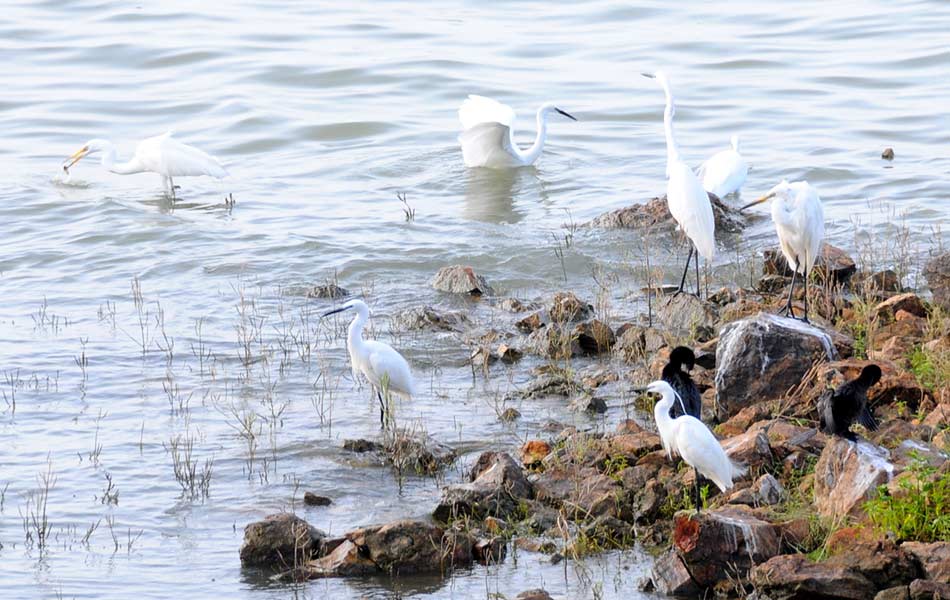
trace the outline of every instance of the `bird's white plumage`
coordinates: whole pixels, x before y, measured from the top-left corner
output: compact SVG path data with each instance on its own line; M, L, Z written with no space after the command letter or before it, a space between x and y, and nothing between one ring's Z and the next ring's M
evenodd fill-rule
M670 174L667 187L667 199L670 213L701 255L709 261L715 257L715 221L708 195L691 169L681 160L676 160L668 168Z
M462 104L458 112L462 132L458 138L462 151L464 164L469 167L506 168L525 166L533 164L541 154L547 135L547 119L550 112L559 112L571 117L550 103L545 103L538 109L536 117L537 131L535 142L526 150L521 150L515 142L513 126L516 114L510 107L492 99L476 95L470 95Z
M738 136L732 136L732 147L715 154L706 161L701 168L704 189L721 198L725 196L739 191L746 180L748 173L748 165L740 153Z
M102 152L101 165L111 172L119 174L130 174L146 172L153 172L159 174L167 190L173 195L175 187L172 178L182 176L212 176L220 179L228 176L228 172L216 158L194 147L180 142L173 137L173 131L160 135L144 139L137 146L134 156L129 161L119 162L115 146L110 141L102 139L90 139L82 148L71 156L65 167L70 167L87 155Z
M463 131L484 123L497 123L512 128L515 118L515 114L512 108L495 100L479 95L469 95L467 99L463 102L458 112Z
M228 173L221 163L215 158L199 149L181 142L173 137L173 131L167 133L142 140L136 148L135 158L141 163L145 170L155 172L167 177L208 175L219 179L226 177Z
M675 400L675 391L667 382L659 380L652 383L647 387L648 391L661 394L661 400L655 405L654 415L661 441L669 456L678 455L689 465L716 484L719 489L724 492L733 487L733 480L745 474L745 468L735 463L727 456L720 443L706 425L691 415L684 415L674 419L670 417L670 410Z
M805 181L791 182L782 181L769 192L773 195L771 214L777 233L782 251L789 265L799 273L804 274L811 271L819 253L825 230L823 206L816 190Z
M362 300L352 300L342 306L355 310L356 314L348 328L347 347L353 370L363 376L375 390L389 392L408 397L413 396L415 392L414 383L408 363L403 356L387 344L373 340L364 340L362 336L363 329L369 318L369 308Z
M673 128L673 118L675 114L675 104L668 79L663 71L658 71L654 76L662 86L666 97L666 104L664 112L664 125L667 147L667 199L670 213L701 255L709 261L715 257L715 222L709 198L700 181L691 168L681 159Z

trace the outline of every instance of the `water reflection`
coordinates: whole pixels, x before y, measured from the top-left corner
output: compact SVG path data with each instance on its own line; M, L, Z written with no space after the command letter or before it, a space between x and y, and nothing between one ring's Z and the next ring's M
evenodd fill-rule
M543 190L543 182L539 179L537 170L533 167L499 170L481 168L467 169L464 176L464 217L471 220L492 223L518 223L527 215L527 210L516 208L515 198L524 199L533 197L535 188Z

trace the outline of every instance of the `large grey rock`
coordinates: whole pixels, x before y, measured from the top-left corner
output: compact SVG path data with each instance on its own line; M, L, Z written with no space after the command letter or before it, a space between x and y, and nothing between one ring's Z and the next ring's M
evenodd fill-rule
M822 330L796 320L760 312L755 316L730 323L720 333L716 354L717 371L715 380L716 394L716 416L722 422L746 407L766 400L782 398L789 389L801 383L803 377L818 359L835 360L837 352L830 336Z
M689 596L694 597L701 591L692 577L679 555L671 549L656 559L652 568L650 578L654 588L658 593L669 596Z
M826 445L815 467L814 493L817 513L825 517L836 518L860 515L863 503L872 497L879 485L887 483L894 473L894 467L889 460L889 452L885 449L862 440L854 442L838 437L833 437Z
M913 542L905 542L900 546L903 550L915 556L925 572L928 578L940 582L950 584L950 542L935 542L931 543Z
M431 285L437 290L451 293L473 295L493 295L494 291L485 278L477 273L469 266L454 265L441 268L433 278Z
M240 558L243 566L258 566L276 569L284 569L306 561L320 554L326 534L310 525L302 519L290 513L279 513L267 516L264 520L248 524L245 528L244 541L240 550Z
M659 300L657 307L657 313L659 320L667 330L681 334L692 335L701 342L715 337L715 327L718 321L716 306L702 300L691 294L681 294L673 297Z
M950 251L947 251L932 258L926 265L923 272L933 295L933 299L935 303L940 305L945 309L950 310Z
M468 516L481 519L490 516L504 519L517 513L520 500L532 498L533 490L531 483L527 480L521 467L511 456L505 453L485 452L480 456L473 469L468 483L450 485L443 488L441 499L433 514L435 519L442 522L448 522L456 518Z
M856 272L856 265L853 259L843 250L825 242L821 247L820 254L815 261L814 270L818 272L829 274L837 281L844 281ZM764 251L764 265L763 269L766 274L773 274L791 276L792 271L780 249L773 249Z
M435 330L459 332L467 329L472 322L467 315L461 312L440 310L430 306L418 306L399 311L393 318L393 326L399 330Z

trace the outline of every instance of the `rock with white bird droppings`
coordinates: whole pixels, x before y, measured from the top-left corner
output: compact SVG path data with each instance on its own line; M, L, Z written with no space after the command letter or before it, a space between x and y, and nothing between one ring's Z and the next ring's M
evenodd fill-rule
M752 510L743 506L726 506L721 508L692 515L681 510L674 518L673 547L697 583L702 587L709 587L728 577L744 576L753 565L761 563L783 552L781 527L758 518Z
M730 323L720 333L716 354L716 417L723 422L751 404L783 397L789 389L801 383L803 377L818 360L835 360L838 354L831 337L822 330L800 321L765 313Z
M816 465L814 488L816 512L825 517L838 518L849 516L859 517L863 515L862 506L865 501L871 498L878 486L887 483L894 474L894 466L890 461L890 455L886 449L863 440L852 442L844 438L834 437L828 441Z
M432 287L439 291L477 296L486 295L495 295L492 287L484 277L476 273L470 266L454 265L441 268L434 277L431 283Z

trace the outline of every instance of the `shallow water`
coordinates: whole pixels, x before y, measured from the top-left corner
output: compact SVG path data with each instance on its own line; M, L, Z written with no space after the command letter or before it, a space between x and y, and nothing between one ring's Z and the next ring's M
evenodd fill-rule
M330 532L431 511L443 482L456 480L481 449L515 446L552 419L584 427L613 428L620 412L592 421L550 401L501 401L504 394L526 381L532 361L473 379L466 346L458 335L394 331L389 318L403 307L429 304L468 311L481 327L513 318L488 304L444 297L427 286L439 266L461 262L475 266L504 294L533 299L566 287L585 293L614 325L642 313L643 242L634 232L606 232L569 226L663 192L662 91L638 73L665 67L678 97L677 132L686 160L698 164L738 132L752 168L744 195L748 199L783 178L810 180L822 192L831 241L868 260L901 262L909 284L947 217L950 123L943 108L950 91L945 29L950 6L942 2L802 2L778 7L739 2L724 9L697 2L628 4L611 0L573 6L524 1L486 8L448 3L385 2L363 8L271 2L206 6L200 3L34 2L6 6L0 41L6 67L0 110L0 240L0 440L0 559L5 597L167 598L171 590L192 597L481 597L541 586L564 597L626 598L649 564L637 552L613 553L579 564L550 565L537 555L517 553L500 566L459 571L448 579L319 581L293 589L240 569L237 553L244 524L293 505L311 523ZM375 404L349 377L338 322L320 324L316 317L330 302L305 298L305 287L331 279L366 296L374 312L374 333L405 351L425 393L398 408L398 422L460 448L464 458L439 481L395 474L341 451L342 439L378 434ZM493 96L514 106L528 144L536 105L552 98L581 121L552 123L549 145L537 167L506 174L465 170L455 142L457 106L468 92ZM184 179L177 205L163 197L157 175L114 176L87 158L65 183L60 162L90 137L111 137L127 155L137 139L167 131L222 158L234 176L227 180ZM764 218L739 238L723 235L714 275L723 282L742 278L749 255L775 241ZM184 493L173 473L172 446L190 439L199 467L214 457L209 495ZM38 477L49 468L56 477L47 504L51 535L44 550L26 539L21 517L34 511ZM676 278L677 264L667 241L652 241L667 282ZM300 508L304 489L334 497L329 508ZM496 411L511 405L525 414L514 426L499 423ZM408 224L395 193L404 191L416 217ZM909 249L894 241L901 223L913 232ZM255 434L253 449L241 432L241 418ZM132 295L133 277L141 286L140 311ZM895 147L894 162L879 159L885 146Z

